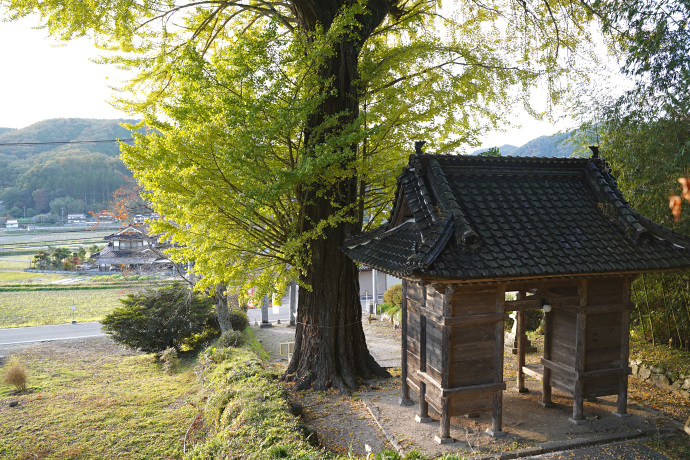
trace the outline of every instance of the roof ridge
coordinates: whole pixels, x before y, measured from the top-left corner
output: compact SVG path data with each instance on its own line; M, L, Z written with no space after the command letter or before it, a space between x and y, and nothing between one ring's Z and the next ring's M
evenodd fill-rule
M429 172L432 180L430 183L432 190L436 192L439 203L450 212L453 224L456 243L470 251L474 251L479 246L480 242L479 236L469 223L459 204L455 198L440 164L434 157L429 162Z
M649 237L649 230L638 221L639 214L633 212L622 195L618 194L603 174L607 174L591 161L585 168L585 178L593 190L596 198L612 204L619 222L621 223L626 230L626 235L632 238L638 244Z

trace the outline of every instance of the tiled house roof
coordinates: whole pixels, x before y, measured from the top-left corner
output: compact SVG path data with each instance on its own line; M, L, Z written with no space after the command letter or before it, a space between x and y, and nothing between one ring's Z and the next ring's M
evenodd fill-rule
M147 227L143 225L132 224L120 231L104 237L104 239L108 241L117 240L138 239L153 240L154 238L149 237L146 232L147 232Z
M621 273L634 273L690 267L690 239L662 227L632 210L622 196L606 162L599 158L585 159L412 155L399 180L390 220L374 231L349 239L344 250L354 260L388 273L403 277L465 280L504 279Z

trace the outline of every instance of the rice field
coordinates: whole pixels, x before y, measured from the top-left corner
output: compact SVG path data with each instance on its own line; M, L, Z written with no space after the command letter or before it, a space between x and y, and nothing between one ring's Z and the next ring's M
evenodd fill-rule
M134 277L123 277L115 275L94 277L76 273L72 275L52 273L28 273L23 270L29 266L33 256L28 255L6 256L0 255L0 328L32 326L68 323L72 321L72 305L76 305L75 320L79 322L99 321L120 305L119 300L128 294L156 285L160 281Z
M119 306L119 299L138 290L134 288L63 290L47 291L34 291L0 292L0 328L43 325L67 323L72 321L72 304L76 305L75 318L78 322L98 321Z

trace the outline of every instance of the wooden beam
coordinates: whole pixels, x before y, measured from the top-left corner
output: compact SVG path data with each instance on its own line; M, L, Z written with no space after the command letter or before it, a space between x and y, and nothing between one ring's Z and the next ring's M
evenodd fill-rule
M407 304L408 284L407 280L402 280L402 287L401 312L402 333L401 342L401 378L402 394L399 402L401 406L408 406L412 404L412 401L410 397L410 388L407 382L408 371L407 352L408 341L407 332L408 327L407 322L408 317Z
M543 296L537 294L523 298L505 302L506 306L505 311L522 311L530 309L537 309L542 308L542 299L546 299L551 306L559 307L578 306L580 299L578 296L557 296L550 294Z
M443 319L441 324L445 326L471 326L483 324L501 323L502 324L505 319L505 314L501 312L502 313L491 314L467 315L451 316Z

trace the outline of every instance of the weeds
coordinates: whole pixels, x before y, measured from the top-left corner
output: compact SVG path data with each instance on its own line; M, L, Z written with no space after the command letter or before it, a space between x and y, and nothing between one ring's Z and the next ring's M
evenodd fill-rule
M27 375L26 370L16 358L11 358L7 365L4 368L2 380L5 384L14 386L18 392L22 392L26 391Z
M179 367L180 361L178 357L177 350L172 347L168 347L161 353L160 360L162 365L162 369L169 375L172 375L176 373Z

